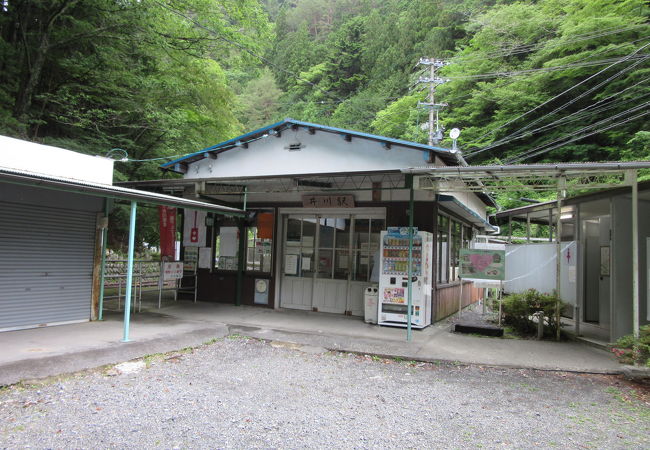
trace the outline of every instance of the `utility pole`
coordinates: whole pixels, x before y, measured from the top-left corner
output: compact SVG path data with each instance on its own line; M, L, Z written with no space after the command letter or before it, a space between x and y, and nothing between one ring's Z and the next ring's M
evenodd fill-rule
M437 85L441 84L448 81L436 76L436 70L448 64L448 62L432 58L420 58L418 65L429 66L429 77L420 77L417 83L422 84L429 83L429 91L428 102L418 102L418 107L422 107L429 110L429 119L428 123L429 135L428 143L430 146L437 145L442 140L444 128L439 123L439 110L448 105L445 103L435 103L435 92Z

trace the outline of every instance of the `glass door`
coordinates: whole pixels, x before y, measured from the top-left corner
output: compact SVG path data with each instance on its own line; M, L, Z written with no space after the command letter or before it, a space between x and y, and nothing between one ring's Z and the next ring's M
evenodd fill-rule
M315 216L289 216L284 218L285 237L283 243L280 303L281 307L310 310L312 309L312 297L313 281L316 269L315 242L317 225Z
M318 217L317 244L318 270L314 285L313 306L319 311L342 314L346 312L347 300L347 291L351 264L350 257L350 240L352 220L349 215L341 216Z

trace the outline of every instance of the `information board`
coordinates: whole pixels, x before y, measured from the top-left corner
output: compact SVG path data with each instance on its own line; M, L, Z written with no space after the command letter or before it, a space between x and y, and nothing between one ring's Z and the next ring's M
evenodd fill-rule
M495 280L505 280L505 250L500 250L460 249L460 278Z

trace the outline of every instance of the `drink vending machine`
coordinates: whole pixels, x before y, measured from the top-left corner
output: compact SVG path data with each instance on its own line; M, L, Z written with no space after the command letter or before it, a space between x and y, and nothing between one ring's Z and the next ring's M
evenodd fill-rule
M379 325L407 327L408 295L408 264L409 242L408 227L390 227L385 231L381 232L381 269L379 283L378 319ZM411 326L415 328L423 328L431 324L431 313L433 246L433 239L431 233L419 231L413 227L412 275L412 283Z

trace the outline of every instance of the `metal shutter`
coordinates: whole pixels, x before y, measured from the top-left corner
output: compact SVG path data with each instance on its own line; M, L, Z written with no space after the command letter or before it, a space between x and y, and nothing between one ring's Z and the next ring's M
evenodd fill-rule
M26 328L56 323L89 320L90 315L95 224L96 214L92 212L50 208L41 206L0 202L0 330Z

